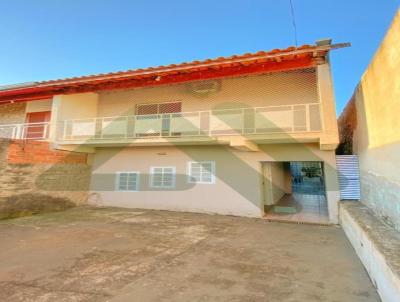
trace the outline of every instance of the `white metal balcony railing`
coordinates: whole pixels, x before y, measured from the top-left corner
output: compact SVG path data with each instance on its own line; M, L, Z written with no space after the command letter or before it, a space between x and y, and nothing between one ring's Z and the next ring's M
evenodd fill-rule
M319 104L302 104L278 106L216 110L191 112L124 116L66 120L59 123L57 131L57 141L80 140L130 139L137 138L172 137L207 136L263 134L274 133L292 133L322 131L322 125Z
M14 124L0 125L0 138L17 139L42 140L46 140L49 138L50 122L43 122L41 123L36 123Z

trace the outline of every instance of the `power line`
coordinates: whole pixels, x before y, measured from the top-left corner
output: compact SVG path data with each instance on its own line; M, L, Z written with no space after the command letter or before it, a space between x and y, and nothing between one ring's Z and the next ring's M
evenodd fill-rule
M294 41L296 48L298 45L297 32L297 28L296 24L294 8L292 1L293 0L289 0L290 4L291 11L292 23L294 31Z

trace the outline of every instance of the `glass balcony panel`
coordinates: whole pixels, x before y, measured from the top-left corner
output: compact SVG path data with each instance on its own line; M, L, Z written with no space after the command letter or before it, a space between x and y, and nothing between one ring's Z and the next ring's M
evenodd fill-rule
M118 119L103 120L102 123L102 135L105 136L112 136L123 137L127 135L127 127L128 123L127 118L116 118Z
M71 136L76 137L90 137L95 135L95 132L96 126L94 118L93 120L73 121L71 129Z
M294 131L305 131L307 128L307 117L306 108L298 107L293 111L293 125Z
M293 111L288 107L281 108L277 107L277 108L259 108L255 114L255 126L257 130L257 133L266 132L291 131L293 127Z
M184 135L187 134L192 134L194 135L199 133L200 127L200 118L199 114L195 113L189 113L187 114L175 114L171 115L171 117L170 130L172 134L176 133L180 133Z
M135 126L135 130L136 136L150 136L161 135L162 129L162 120L159 115L141 115L143 116L138 116L136 117Z
M311 104L313 105L309 105L309 112L310 126L310 130L313 131L320 131L322 128L322 124L320 112L320 108L319 104Z
M286 133L316 131L322 130L322 120L320 114L320 104L299 104L290 105L248 108L229 109L192 112L185 112L128 116L108 118L97 118L61 121L57 126L57 139L76 140L86 138L91 140L102 139L113 139L117 138L126 139L138 137L156 137L207 136L251 134ZM13 133L4 135L15 137L23 136L25 124L18 125L6 125L0 126L0 131ZM37 128L42 131L41 125Z
M212 114L210 117L210 129L211 133L216 134L231 134L239 132L241 133L243 128L243 114L241 109L239 110L230 110L222 111L224 110L212 112Z

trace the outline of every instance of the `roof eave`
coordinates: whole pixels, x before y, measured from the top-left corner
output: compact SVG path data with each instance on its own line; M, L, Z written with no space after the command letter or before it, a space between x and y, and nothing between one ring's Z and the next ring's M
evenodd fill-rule
M113 73L105 75L88 76L77 78L34 83L32 86L24 86L18 88L0 91L0 103L19 102L48 98L58 94L68 94L104 90L145 87L217 78L272 72L276 72L288 70L307 68L314 66L324 59L329 51L333 49L350 46L348 42L339 44L318 46L309 46L302 48L286 49L284 52L276 50L267 53L261 52L254 54L248 54L227 58L188 63L183 64L117 73Z

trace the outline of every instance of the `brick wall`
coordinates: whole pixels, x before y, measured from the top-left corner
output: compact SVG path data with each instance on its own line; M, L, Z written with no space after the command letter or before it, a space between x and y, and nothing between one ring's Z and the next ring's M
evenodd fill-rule
M26 103L14 103L12 104L4 104L0 105L0 124L7 124L24 123L25 121L25 115Z
M43 194L49 197L60 197L65 198L77 204L81 204L86 202L90 183L91 167L86 163L87 159L87 154L59 151L54 151L50 150L47 142L22 142L6 140L0 140L0 199L25 194Z
M23 140L19 141L11 141L8 146L7 159L8 163L19 164L60 164L62 163L67 164L86 164L87 160L87 154L70 152L66 151L50 150L49 143L40 141L26 141Z

